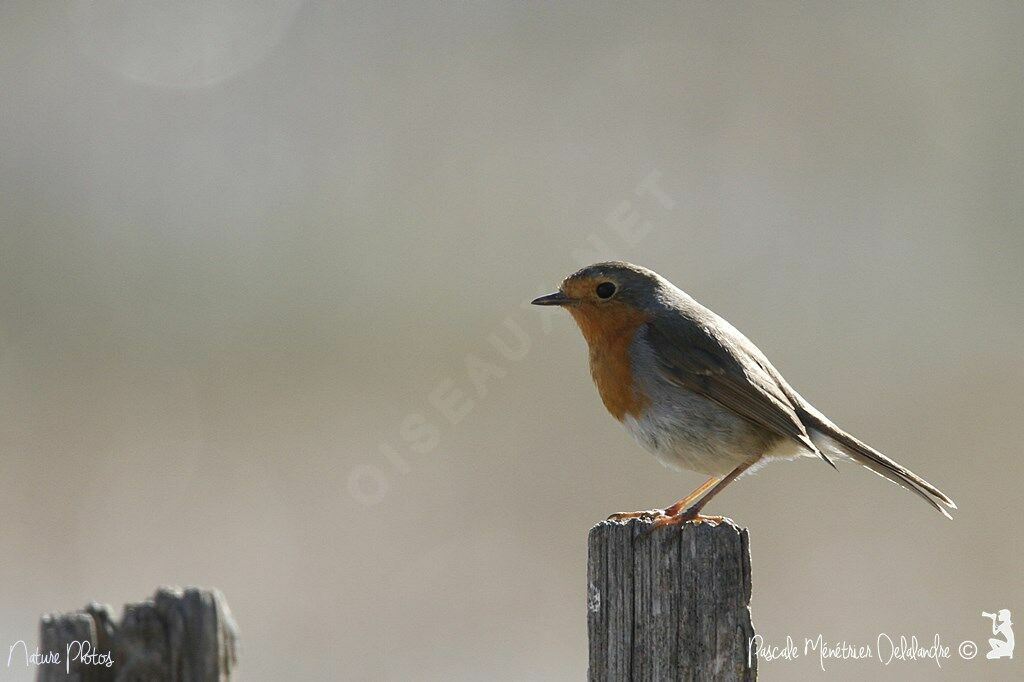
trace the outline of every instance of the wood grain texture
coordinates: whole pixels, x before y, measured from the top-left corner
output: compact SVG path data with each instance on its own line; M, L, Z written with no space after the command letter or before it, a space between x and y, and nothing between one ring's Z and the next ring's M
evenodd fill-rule
M706 523L664 527L650 533L650 520L634 519L622 522L603 521L591 529L588 542L588 587L589 679L593 682L615 681L746 681L756 679L756 658L748 660L748 645L754 635L749 608L751 592L748 532L727 521L717 525Z
M58 652L62 659L60 665L40 665L37 674L37 682L158 682L228 682L236 665L237 629L223 596L216 590L161 587L151 600L126 605L120 624L114 621L109 606L91 603L85 610L69 613L44 615L41 622L40 652ZM107 667L100 663L84 664L80 661L71 662L70 674L66 673L67 646L76 642L87 642L99 653L111 652L114 665Z

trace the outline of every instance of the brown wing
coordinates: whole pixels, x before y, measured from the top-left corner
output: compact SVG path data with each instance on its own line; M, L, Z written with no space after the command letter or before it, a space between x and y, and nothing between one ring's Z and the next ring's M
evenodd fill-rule
M710 331L707 323L681 318L647 322L647 339L656 352L663 376L671 382L711 399L749 421L782 437L793 439L813 452L818 453L789 400L768 371L743 346L746 339L719 338Z

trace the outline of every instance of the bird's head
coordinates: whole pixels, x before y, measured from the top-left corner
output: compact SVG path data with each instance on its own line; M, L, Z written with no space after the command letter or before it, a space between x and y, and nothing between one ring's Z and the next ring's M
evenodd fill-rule
M533 305L552 305L564 307L572 314L589 342L598 336L623 332L637 326L650 317L667 283L660 275L648 269L628 263L615 261L598 263L583 268L565 278L557 292L532 300Z

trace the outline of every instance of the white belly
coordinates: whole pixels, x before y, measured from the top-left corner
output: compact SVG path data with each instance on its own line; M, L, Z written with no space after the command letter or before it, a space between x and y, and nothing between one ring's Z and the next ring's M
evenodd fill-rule
M813 454L788 439L766 444L764 433L756 430L742 418L714 404L696 404L680 411L678 402L675 410L669 414L650 408L638 417L627 415L622 422L625 427L643 447L653 454L665 465L673 469L698 472L710 476L725 476L737 467L751 460L765 461Z
M664 465L672 469L694 471L710 476L723 476L756 454L724 446L716 439L712 438L701 439L677 423L662 421L645 414L638 418L627 415L622 422L625 427L642 446L657 457Z

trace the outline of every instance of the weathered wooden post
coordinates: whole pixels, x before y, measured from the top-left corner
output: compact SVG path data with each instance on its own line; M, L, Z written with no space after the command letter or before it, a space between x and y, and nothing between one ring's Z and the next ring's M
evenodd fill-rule
M588 589L589 677L590 682L706 681L756 680L756 658L748 656L748 647L754 635L749 608L751 589L748 533L727 520L720 524L704 523L664 527L652 532L649 520L634 519L627 521L604 521L591 528L588 543Z
M236 662L237 630L223 595L217 590L162 588L158 589L153 599L126 605L120 624L114 621L109 607L95 603L78 612L44 615L41 621L39 649L42 655L59 654L59 661L38 665L37 682L228 682Z

